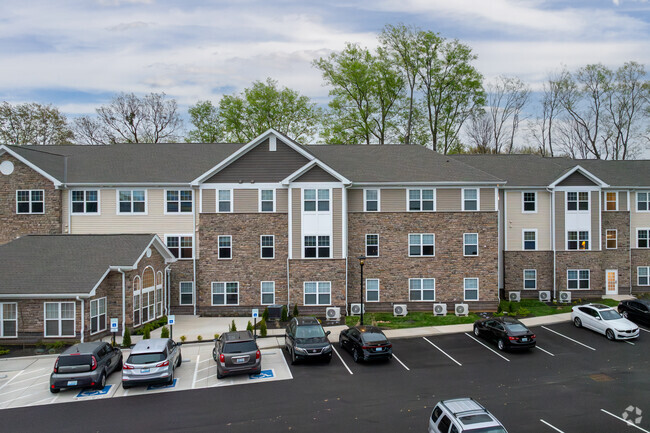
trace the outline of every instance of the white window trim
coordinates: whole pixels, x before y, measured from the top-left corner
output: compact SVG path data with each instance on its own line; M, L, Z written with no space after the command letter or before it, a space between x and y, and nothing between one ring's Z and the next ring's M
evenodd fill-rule
M462 188L462 192L461 201L462 211L471 212L478 212L481 210L480 201L480 188L476 187L478 188ZM476 192L477 209L475 210L466 210L465 207L465 194L466 190L475 190Z
M234 190L230 188L219 188L215 189L215 204L216 202L215 209L215 213L233 213L234 209ZM219 192L222 191L229 191L229 195L230 199L229 201L230 205L230 210L228 211L220 211L219 208Z
M480 300L480 282L478 277L470 277L468 278L464 278L464 301L466 301L475 302ZM477 285L476 289L472 288L468 290L476 290L477 294L477 298L475 299L467 299L466 293L468 289L466 285L467 280L476 280L477 284Z
M618 211L619 209L619 191L605 191L604 198L604 211L610 211L608 212ZM616 206L617 207L613 210L608 210L607 207L608 202L607 197L608 192L609 193L614 193L616 198L615 202Z
M301 205L301 211L303 214L314 215L330 215L332 212L332 207L333 193L332 188L326 188L313 187L309 188L301 188L301 196L302 200ZM315 211L306 211L304 206L305 202L305 192L308 190L315 190L315 195L316 197L314 201L316 202ZM328 202L329 202L327 211L322 211L318 210L318 202L323 200L319 200L318 195L318 190L328 190Z
M525 214L534 214L538 213L538 195L537 191L522 191L521 193L522 213ZM525 199L524 201L525 194L532 194L530 193L534 194L534 198L535 210L533 211L526 211L525 208Z
M116 215L122 215L137 216L148 215L148 189L116 189ZM141 212L120 212L120 201L119 197L120 191L131 191L131 208L133 211L133 191L144 191L144 212L140 213Z
M618 247L618 238L617 229L605 229L605 246L607 250L616 250ZM608 232L610 232L612 231L614 232L616 236L615 235L616 246L613 248L608 247L607 244L608 240L607 235Z
M639 249L645 250L650 248L650 228L646 227L637 227L636 230L636 248ZM646 247L639 247L639 231L640 231L643 230L648 231L648 238L647 243L648 241L648 246Z
M193 281L180 281L179 284L179 305L182 306L189 305L193 305L194 303L194 295L195 297L194 289L194 285ZM182 301L182 297L183 293L181 288L184 283L191 284L192 288L191 293L192 298L192 302L188 303L183 303Z
M274 305L276 296L275 295L275 281L261 281L260 284L260 304L263 305ZM273 293L272 291L273 298L273 302L269 303L264 303L263 298L264 293L263 291L263 287L264 283L272 283L273 285Z
M535 269L524 269L522 275L522 289L525 290L537 290L537 270ZM526 271L533 271L535 274L534 280L535 284L535 288L526 288Z
M18 312L17 303L13 302L0 302L0 338L7 339L17 339L19 334L18 321ZM15 321L16 325L16 336L5 336L4 331L4 322L11 320ZM16 319L4 319L4 313L3 309L4 305L14 305L16 313Z
M565 244L566 251L591 251L592 249L592 239L591 232L590 230L566 230L565 237L566 246ZM568 233L570 232L574 232L575 231L577 234L577 239L578 245L579 247L580 237L580 232L587 232L588 236L589 248L585 249L584 250L579 248L575 249L569 249L568 245L569 243Z
M22 189L20 190L16 190L15 198L16 206L15 210L17 215L40 215L45 214L45 194L44 190L40 189ZM18 213L18 191L28 191L30 200L29 199L30 208L30 212L24 212ZM42 200L43 206L43 212L32 212L31 210L32 206L31 193L35 191L39 191L42 193L43 201ZM20 203L25 203L24 201Z
M133 279L133 287L137 286L135 283L138 279L138 290L132 290L132 313L133 311L132 321L133 327L138 326L143 323L142 320L142 278L137 274ZM136 311L135 306L134 298L138 295L138 303L139 305ZM137 310L138 314L138 320L136 324L135 318L135 314Z
M378 188L366 188L368 189L363 189L363 206L364 212L381 212L381 190ZM367 191L369 191L370 190L377 191L377 210L375 211L368 211L366 206L367 202ZM434 199L435 197L435 192L434 194Z
M435 257L436 249L436 245L435 234L433 233L409 233L407 238L408 254L409 257L425 257L423 258L431 257ZM423 246L422 241L422 237L425 235L429 235L433 236L433 254L431 255L422 255L424 254L416 255L411 255L411 249L410 238L412 235L416 235L420 236L420 251L422 254L422 248Z
M182 233L180 234L173 233L169 234L165 234L164 237L164 242L166 247L167 245L167 239L170 237L179 237L179 257L176 259L181 261L186 260L193 260L194 258L195 251L194 244L195 240L193 235L189 233ZM181 241L180 237L190 237L192 240L192 257L188 258L181 258L180 255L180 248L181 250L180 244L181 246L180 241Z
M213 281L210 286L211 290L210 294L211 306L239 306L240 296L240 287L238 281ZM213 304L214 298L214 283L219 284L224 284L224 304ZM237 304L227 304L227 297L228 296L226 284L233 283L237 284Z
M587 190L583 189L572 189L564 191L565 195L564 200L565 198L565 212L571 214L586 214L591 212L591 195L592 189ZM576 200L577 206L577 210L568 210L568 194L576 192L577 196ZM585 192L589 195L587 200L588 210L580 210L579 207L580 202L579 197L581 192Z
M406 208L407 212L437 212L437 188L409 188L406 192ZM422 192L424 190L433 190L433 210L422 210L422 201L423 203ZM410 191L415 190L420 191L420 210L410 210Z
M380 289L380 279L375 278L365 279L365 302L380 302L381 298ZM377 281L377 291L376 289L377 295L377 300L369 300L368 297L368 291L369 293L368 286L368 281ZM373 292L375 291L374 289Z
M644 191L646 190L642 191L636 191L635 198L635 206L636 212L643 213L645 213L650 212L650 190ZM643 193L647 194L648 201L646 202L648 203L647 210L639 210L638 206L639 202L639 193Z
M302 245L302 259L308 260L329 259L333 258L333 236L329 235L324 235L304 234L301 241ZM312 236L316 237L316 257L305 257L305 237ZM329 237L330 240L329 245L329 256L325 257L318 257L318 251L319 247L318 238L319 236L324 237Z
M234 253L233 242L232 235L218 235L217 238L217 259L220 260L232 260ZM220 255L220 248L219 241L221 237L229 237L230 239L230 257L222 258Z
M331 281L303 281L303 306L327 306L332 305L332 286ZM306 304L306 283L316 283L316 304ZM319 287L321 283L325 283L329 284L329 298L330 302L327 304L321 304L319 300Z
M637 285L645 287L646 286L650 286L650 266L638 266L637 269ZM648 283L646 284L641 284L640 281L640 269L642 269L643 268L647 268L648 270Z
M89 301L89 327L90 335L98 334L107 330L108 326L108 308L107 297L104 297L95 299ZM99 328L99 317L102 315L98 313L98 316L92 316L92 302L96 302L98 306L98 312L99 310L99 301L104 300L104 307L105 311L103 315L106 316L104 322L104 328L102 329ZM97 317L98 323L98 329L96 332L92 332L92 321L93 317Z
M277 204L276 195L276 189L266 188L260 188L258 191L258 211L261 213L275 213L276 211L276 202ZM263 211L262 208L262 191L268 191L268 190L272 191L273 196L272 201L273 206L272 211ZM264 200L267 201L269 200Z
M522 243L521 245L522 251L536 251L538 250L538 230L536 229L528 229L524 228L526 229L522 229ZM531 250L529 249L527 250L525 247L525 241L526 243L525 237L525 233L527 232L534 232L535 234L535 248Z
M591 274L589 269L567 269L567 275L566 273L567 278L566 289L568 290L575 291L579 291L590 290L591 284ZM568 275L569 271L576 271L578 274L577 283L578 281L578 287L576 288L569 288L569 277ZM587 271L589 274L588 283L589 281L589 286L586 288L580 288L580 272L583 271Z
M479 237L478 233L463 233L463 256L466 257L478 257L479 255ZM473 235L471 234L476 235L477 243L476 241L477 252L475 255L471 255L465 254L465 247L468 245L475 245L473 244L466 244L465 239L465 235Z
M154 275L154 286L146 288L142 288L140 297L141 315L140 319L142 324L148 323L156 319L156 300L155 298L156 294L155 289L156 291L155 278L155 272ZM146 308L144 304L145 294L147 295L147 302L152 298L148 295L153 292L153 303L147 303ZM143 321L143 312L147 309L147 313L148 319L145 321ZM153 305L153 315L149 315L149 308Z
M409 278L408 281L409 281L408 286L408 302L435 302L436 296L436 279L434 278ZM411 300L410 295L411 290L412 292L411 285L411 281L414 280L419 280L420 282L420 291L422 296L424 290L423 285L423 280L433 280L433 287L434 285L433 292L433 296L434 295L432 300L425 300L423 299L415 301Z
M260 258L264 260L268 260L275 259L275 235L260 235ZM273 243L272 250L273 248L273 253L272 257L263 257L262 250L263 252L263 248L271 248L269 247L264 247L262 243L262 238L265 237L270 237L273 239Z
M368 233L366 234L365 235L365 248L364 253L366 257L378 257L380 256L379 251L379 245L380 241L379 240L379 234L373 233ZM368 255L368 236L377 236L377 254L375 255Z
M195 211L195 200L194 202L195 194L195 190L191 189L184 188L180 189L165 189L163 193L164 195L164 215L192 215ZM180 191L190 191L192 194L192 200L191 198L192 207L191 211L187 212L181 212L180 209L181 209L180 204L181 203L180 196ZM178 192L179 196L178 205L179 203L179 211L175 212L169 212L167 206L168 202L167 197L167 191L174 191Z
M44 338L73 338L77 336L76 327L76 302L72 301L70 302L66 301L54 302L49 301L43 303L43 327L43 334ZM61 317L61 304L66 303L73 304L73 335L61 335L61 321L63 320ZM47 320L56 320L54 319L47 319L46 312L47 311L46 304L50 304L52 303L58 305L58 317L59 327L59 331L58 335L46 335L47 329ZM64 320L70 320L69 318Z
M73 189L69 191L69 209L70 215L75 216L86 216L84 215L92 216L96 216L101 215L101 189ZM84 212L73 212L73 192L78 192L83 190L84 194ZM86 212L86 192L93 191L97 193L97 212Z

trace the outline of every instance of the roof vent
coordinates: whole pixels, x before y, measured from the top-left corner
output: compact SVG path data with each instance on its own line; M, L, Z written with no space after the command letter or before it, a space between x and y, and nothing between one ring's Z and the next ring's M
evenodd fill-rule
M275 136L271 136L269 139L269 151L276 151L277 145L276 138Z

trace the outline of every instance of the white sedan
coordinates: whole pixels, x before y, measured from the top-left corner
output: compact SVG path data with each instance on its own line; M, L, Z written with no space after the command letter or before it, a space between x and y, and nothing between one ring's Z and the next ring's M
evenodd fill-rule
M605 335L609 340L624 339L631 339L639 337L639 329L636 324L622 317L614 308L600 304L586 304L588 305L576 306L572 308L571 318L575 326L588 328Z

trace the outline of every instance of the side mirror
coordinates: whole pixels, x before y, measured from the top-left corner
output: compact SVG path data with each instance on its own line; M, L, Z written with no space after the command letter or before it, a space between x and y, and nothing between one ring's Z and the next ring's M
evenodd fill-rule
M325 335L328 336L331 334L331 331L326 331Z

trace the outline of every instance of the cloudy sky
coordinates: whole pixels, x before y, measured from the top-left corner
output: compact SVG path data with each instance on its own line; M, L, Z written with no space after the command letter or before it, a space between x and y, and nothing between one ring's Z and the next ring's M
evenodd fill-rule
M91 112L117 92L164 92L177 100L184 110L199 99L218 101L221 95L240 91L254 81L270 77L322 103L326 102L328 89L323 87L320 73L311 66L312 60L341 49L348 40L374 48L377 34L387 24L405 23L436 31L448 38L457 38L470 45L478 55L477 67L489 79L500 74L515 75L538 87L547 74L565 65L571 69L590 63L600 62L614 68L632 59L650 67L650 3L646 0L411 0L389 1L330 0L326 2L279 0L194 1L140 0L21 0L0 2L0 101L53 103L70 116Z

